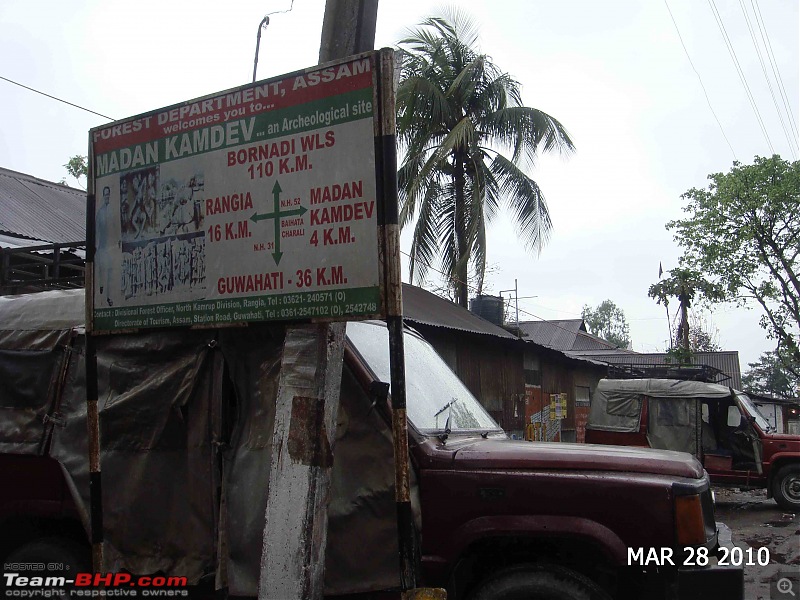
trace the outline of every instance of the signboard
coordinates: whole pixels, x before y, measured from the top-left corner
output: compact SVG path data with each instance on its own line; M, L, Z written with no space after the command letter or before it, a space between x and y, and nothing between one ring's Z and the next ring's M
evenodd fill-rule
M157 327L216 325L269 320L334 320L381 317L385 312L381 289L383 271L379 217L385 214L377 191L375 146L380 97L377 74L378 53L371 53L201 98L107 125L90 131L90 190L95 196L87 229L95 252L90 294L93 331Z
M550 394L550 420L559 420L567 418L567 393L561 393L559 394Z

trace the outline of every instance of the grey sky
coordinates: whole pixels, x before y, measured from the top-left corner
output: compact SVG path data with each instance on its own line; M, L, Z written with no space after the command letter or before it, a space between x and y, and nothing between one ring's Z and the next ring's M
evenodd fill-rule
M531 173L547 196L554 224L553 238L537 258L524 251L507 219L497 218L488 235L489 262L497 267L487 280L492 292L513 288L517 278L521 296L538 296L520 302L521 319L579 317L581 306L612 298L628 315L635 351L664 350L667 328L665 311L646 296L648 286L657 280L659 260L666 270L676 266L679 251L663 224L682 215L680 194L692 187L704 187L709 173L729 170L735 155L742 163L771 153L707 0L667 0L733 152L724 138L683 49L665 2L658 0L491 1L459 2L480 24L481 48L522 83L524 103L549 112L569 128L578 152L567 159L543 156ZM250 82L257 25L265 13L288 9L292 1L230 2L147 1L7 2L0 4L0 75L115 118L122 118ZM56 181L66 175L63 165L71 155L87 153L88 130L107 121L0 80L0 99L4 115L0 147L0 166ZM762 44L752 7L760 9L796 123L798 119L798 2L788 0L714 0L776 153L796 160L796 136L790 144L782 128L743 14L744 7ZM262 38L259 79L316 64L324 1L296 0L292 12L274 15ZM743 369L773 344L758 325L759 311L720 305L712 315L724 349L739 350ZM381 0L376 46L393 46L404 30L439 8L429 2Z

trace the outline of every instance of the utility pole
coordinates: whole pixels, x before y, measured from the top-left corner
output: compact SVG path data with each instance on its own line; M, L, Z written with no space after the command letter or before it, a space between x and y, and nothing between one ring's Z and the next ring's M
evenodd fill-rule
M377 16L378 0L327 0L322 31L319 58L319 62L323 63L374 49L374 42Z
M296 325L287 327L279 379L268 496L265 517L258 596L259 600L314 600L323 598L325 549L327 538L327 500L330 484L345 339L345 323ZM319 61L326 62L373 49L378 0L327 0L323 26Z

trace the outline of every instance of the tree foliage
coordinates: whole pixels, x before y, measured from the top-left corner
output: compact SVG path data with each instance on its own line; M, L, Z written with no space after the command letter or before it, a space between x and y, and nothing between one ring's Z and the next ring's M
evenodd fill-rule
M688 310L696 299L701 303L709 303L721 301L725 297L722 288L717 284L709 281L698 271L688 268L675 268L668 271L668 276L657 283L650 286L648 296L655 299L658 304L662 303L668 307L670 297L677 299L681 306L681 318L670 347L666 352L671 362L682 364L691 364L692 351L699 351L698 345L704 344L704 340L697 337L695 344L692 344L692 329L689 322L689 315Z
M582 317L590 333L607 341L621 348L628 348L631 342L629 327L623 310L608 298L595 308L591 308L587 305L583 306Z
M788 370L779 354L773 351L763 353L756 362L748 364L749 368L742 377L742 384L746 391L762 395L789 399L796 398L800 393L800 377Z
M796 375L800 375L800 278L798 257L800 253L800 161L788 162L776 155L770 158L757 157L751 166L735 162L729 173L716 173L709 176L709 189L691 189L684 194L686 218L667 223L667 228L675 231L675 239L683 249L682 265L701 273L718 286L726 299L742 303L755 302L762 310L761 326L777 341L779 350L787 360L787 368Z
M412 279L423 280L430 265L436 257L457 289L457 301L466 307L470 263L476 272L477 288L481 290L486 262L486 226L505 206L516 222L518 233L528 248L538 251L548 239L552 225L544 197L538 185L523 170L532 165L539 151L571 152L575 148L562 124L543 111L523 106L518 82L492 62L491 58L477 50L476 26L461 13L443 17L429 17L400 42L402 63L397 99L397 132L404 158L398 172L402 227L416 220L411 250L410 267Z
M687 308L691 307L696 297L699 301L712 302L721 301L724 297L723 290L719 285L707 280L701 272L693 269L685 268L675 268L668 271L668 276L657 283L650 286L648 296L655 299L658 304L664 303L668 304L668 298L673 297L686 304Z
M88 157L80 155L75 155L69 159L67 163L64 165L69 175L76 179L80 185L81 182L81 177L87 177L88 173ZM66 180L62 179L60 183L67 186Z

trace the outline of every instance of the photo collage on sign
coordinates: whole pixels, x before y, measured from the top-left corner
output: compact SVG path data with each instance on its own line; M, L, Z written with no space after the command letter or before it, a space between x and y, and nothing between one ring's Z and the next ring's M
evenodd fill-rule
M202 171L183 178L162 178L159 165L124 173L119 178L121 247L122 255L121 291L125 299L153 296L167 296L184 291L205 289L205 240L202 208L204 185L204 177Z

